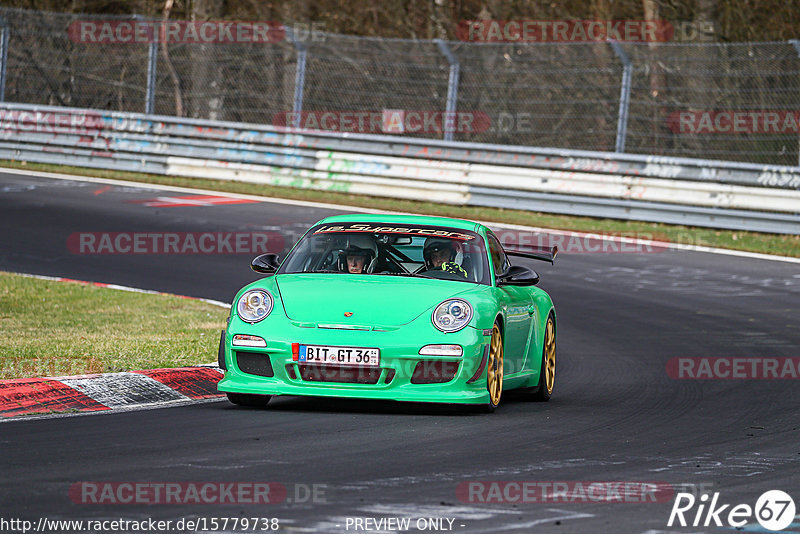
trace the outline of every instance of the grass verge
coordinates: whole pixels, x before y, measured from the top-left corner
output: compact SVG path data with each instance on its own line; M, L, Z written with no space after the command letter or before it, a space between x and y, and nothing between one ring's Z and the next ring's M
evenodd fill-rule
M0 360L0 379L69 375L184 366L215 361L220 331L225 325L228 311L204 302L172 296L136 293L69 282L49 281L0 272Z
M597 232L645 238L652 236L659 240L698 246L715 247L786 256L800 257L800 235L769 234L753 232L720 230L654 223L548 214L509 209L456 206L418 201L362 196L332 191L321 191L288 187L206 179L173 177L141 173L113 171L44 164L0 160L0 167L45 171L185 187L192 187L211 190L328 203L394 211L445 216L490 222L504 223L583 232Z

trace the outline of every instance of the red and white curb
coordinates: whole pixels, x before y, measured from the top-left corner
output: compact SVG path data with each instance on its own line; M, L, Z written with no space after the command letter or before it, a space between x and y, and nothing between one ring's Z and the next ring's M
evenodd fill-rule
M155 369L128 372L40 378L0 380L0 421L22 415L48 415L69 412L99 412L111 410L158 406L217 398L223 396L217 389L217 385L223 374L215 365L177 368Z
M23 415L52 415L61 413L100 412L112 410L135 409L219 398L223 395L217 391L217 383L222 379L222 372L214 364L189 367L155 369L127 372L80 375L74 376L0 380L0 421ZM218 301L111 284L24 273L11 273L19 276L61 282L67 282L132 292L172 296L205 302L219 307L230 308L229 304Z

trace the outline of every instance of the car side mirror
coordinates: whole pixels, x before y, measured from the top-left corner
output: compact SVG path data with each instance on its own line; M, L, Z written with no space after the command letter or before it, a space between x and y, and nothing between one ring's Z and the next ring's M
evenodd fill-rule
M539 276L537 272L524 266L512 265L509 269L502 273L497 277L497 286L531 286L536 285L539 281Z
M251 267L254 271L265 274L273 274L279 268L280 264L277 254L271 253L267 253L258 256L252 260Z

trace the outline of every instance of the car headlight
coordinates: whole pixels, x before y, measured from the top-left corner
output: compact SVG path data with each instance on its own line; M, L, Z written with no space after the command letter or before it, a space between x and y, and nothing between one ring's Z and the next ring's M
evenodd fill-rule
M446 333L450 333L458 331L462 329L468 324L472 317L472 309L469 303L461 299L448 299L437 306L434 311L432 317L432 322L436 328Z
M262 320L269 315L273 307L273 299L271 295L268 291L260 289L246 291L239 299L237 305L237 314L243 320L250 323L254 323Z

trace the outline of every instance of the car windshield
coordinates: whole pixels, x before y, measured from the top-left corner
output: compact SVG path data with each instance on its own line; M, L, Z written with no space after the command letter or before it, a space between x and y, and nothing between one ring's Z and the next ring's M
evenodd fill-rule
M488 260L483 240L477 233L466 230L435 226L363 223L335 223L316 226L305 235L289 255L279 270L278 274L311 273L331 273L418 277L489 284Z

